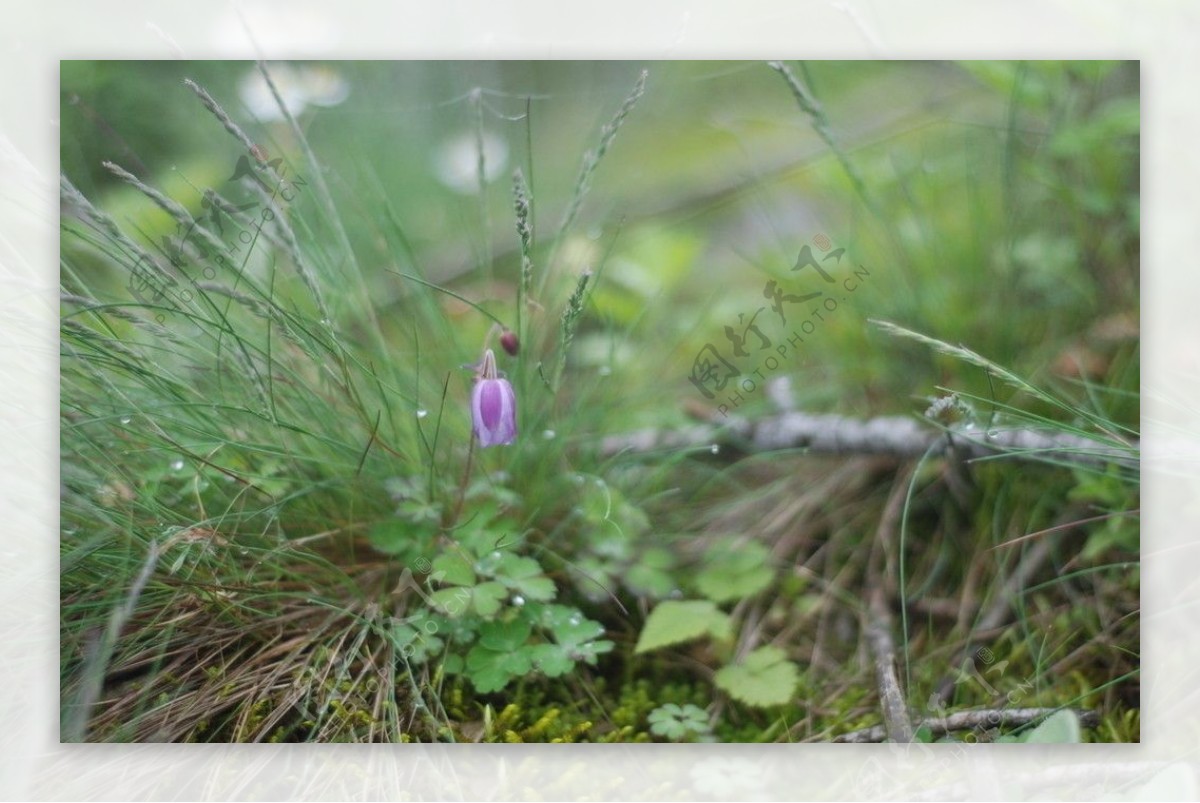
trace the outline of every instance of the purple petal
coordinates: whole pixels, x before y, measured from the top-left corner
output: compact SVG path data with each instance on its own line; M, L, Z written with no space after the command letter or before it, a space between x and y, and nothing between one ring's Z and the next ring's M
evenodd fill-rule
M473 429L482 447L511 444L516 435L516 410L515 395L509 382L504 379L481 379L476 382L472 395L472 407Z

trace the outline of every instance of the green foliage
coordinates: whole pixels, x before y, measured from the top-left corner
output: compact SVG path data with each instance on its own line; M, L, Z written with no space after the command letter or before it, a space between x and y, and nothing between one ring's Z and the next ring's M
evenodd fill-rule
M529 605L520 611L510 621L482 623L479 630L479 641L466 656L466 675L480 692L496 691L535 669L548 677L558 677L571 671L579 661L594 666L598 657L613 648L613 642L599 638L604 632L603 625L585 618L578 610L560 605ZM546 636L531 643L528 639L536 626Z
M533 667L533 660L526 643L532 629L530 623L522 618L506 622L487 622L480 626L478 642L466 656L466 673L478 691L486 693L500 690L513 679L526 675Z
M658 604L648 616L637 641L635 652L639 654L708 636L718 641L729 641L732 636L732 624L729 615L719 610L713 602L704 600L689 601L665 601Z
M677 581L673 570L678 562L675 556L669 549L662 547L648 547L636 557L634 562L620 571L621 579L626 588L636 595L660 599L667 597L676 587Z
M682 706L672 703L667 703L650 712L647 718L652 733L676 742L690 740L694 738L711 736L711 731L707 713L697 706L690 704Z
M714 602L723 603L752 596L766 589L774 575L769 551L760 543L742 538L728 538L717 542L707 551L703 569L695 576L695 584L700 593Z
M1077 483L1068 493L1068 498L1074 501L1092 503L1097 509L1110 513L1109 517L1096 524L1089 534L1080 555L1081 559L1088 562L1095 560L1111 550L1119 551L1127 557L1131 555L1135 556L1139 553L1140 535L1137 525L1136 504L1137 488L1112 465L1103 472L1086 472L1078 470L1074 472Z
M609 589L622 585L633 594L659 599L669 596L679 585L675 570L678 564L677 555L666 545L657 544L647 537L651 530L649 519L643 510L629 501L621 490L597 478L585 482L581 501L577 508L580 527L584 535L583 545L574 565L574 576L580 591L595 603L606 599ZM659 538L667 542L665 534Z
M536 560L509 553L502 556L496 566L494 576L505 586L521 598L534 601L548 601L555 598L556 590L554 582L544 574L541 566Z
M395 627L393 639L415 665L429 661L444 646L443 628L452 629L447 635L454 644L472 645L465 655L457 648L447 653L446 671L463 671L480 693L495 692L536 669L549 678L561 676L572 670L578 662L595 665L597 657L613 649L613 642L598 638L605 632L602 625L584 617L578 609L560 604L542 604L555 598L556 588L535 559L494 550L471 562L463 551L444 552L433 561L427 583L447 586L427 594L415 587L432 610L415 614Z
M787 659L783 650L773 646L764 646L753 651L738 663L724 667L716 672L714 683L731 696L751 706L766 707L786 704L794 694L799 678L799 668Z
M403 620L394 621L391 634L395 648L409 660L416 664L420 664L439 654L446 642L436 634L444 631L444 620L433 615L420 613Z
M441 580L452 587L434 591L431 597L432 605L453 617L474 613L486 618L494 616L501 608L501 603L508 592L501 583L494 581L477 582L477 576L468 563L458 555L443 555L434 561L434 578L441 576Z

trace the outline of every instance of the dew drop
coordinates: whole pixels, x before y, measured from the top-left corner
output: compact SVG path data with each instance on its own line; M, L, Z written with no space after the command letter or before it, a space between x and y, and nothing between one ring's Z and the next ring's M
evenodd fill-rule
M181 471L184 465L184 461L181 459L177 459L171 463L171 469L175 471Z
M582 617L577 613L570 615L568 621L573 627L579 625L582 621Z
M121 424L129 424L132 420L130 416L125 416L120 419Z
M553 440L556 436L556 432L552 429L546 429L542 434L543 438L547 440Z
M512 600L513 605L519 607L523 606L525 604L525 600L523 596L519 595L515 595Z
M719 444L712 444L710 448L710 452L715 455L719 453L720 449Z
M993 429L987 431L986 436L989 440L996 440L998 436L998 431Z
M677 588L673 588L668 594L668 598L673 599L679 599L683 597L683 592Z
M490 558L493 560L498 560L502 557L500 551L496 550L491 553Z
M428 415L428 411L423 409L419 409L415 412L418 419L423 419Z

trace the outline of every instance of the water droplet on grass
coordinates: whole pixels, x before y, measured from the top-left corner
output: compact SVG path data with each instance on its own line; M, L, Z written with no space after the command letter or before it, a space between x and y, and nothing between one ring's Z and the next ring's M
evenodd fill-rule
M125 416L120 419L121 424L127 424L131 423L131 419L132 420L130 416Z
M719 453L720 449L719 444L712 444L710 448L711 453L715 455Z
M542 434L544 439L549 440L556 438L556 432L552 429L546 429Z
M415 412L418 419L423 419L428 415L428 411L423 409L419 409Z
M519 607L523 606L525 604L525 600L523 596L519 595L515 595L512 600L513 605Z
M175 471L181 471L184 465L184 461L181 459L177 459L171 463L171 469Z

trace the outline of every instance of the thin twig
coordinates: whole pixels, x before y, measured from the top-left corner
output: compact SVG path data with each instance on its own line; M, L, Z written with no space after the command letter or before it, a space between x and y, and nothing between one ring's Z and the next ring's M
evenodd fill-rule
M913 740L913 730L908 714L904 696L897 677L895 648L891 632L890 619L881 589L877 588L873 593L869 611L869 620L866 636L875 660L876 677L887 740L898 743L907 743Z
M1012 708L1008 709L989 709L962 711L943 717L932 718L922 721L919 727L928 729L935 738L955 731L1023 726L1044 718L1062 709L1046 708ZM882 742L891 735L886 727L881 725L855 731L837 736L834 741L840 743L875 743ZM1096 727L1099 722L1098 713L1090 710L1074 710L1082 727Z

